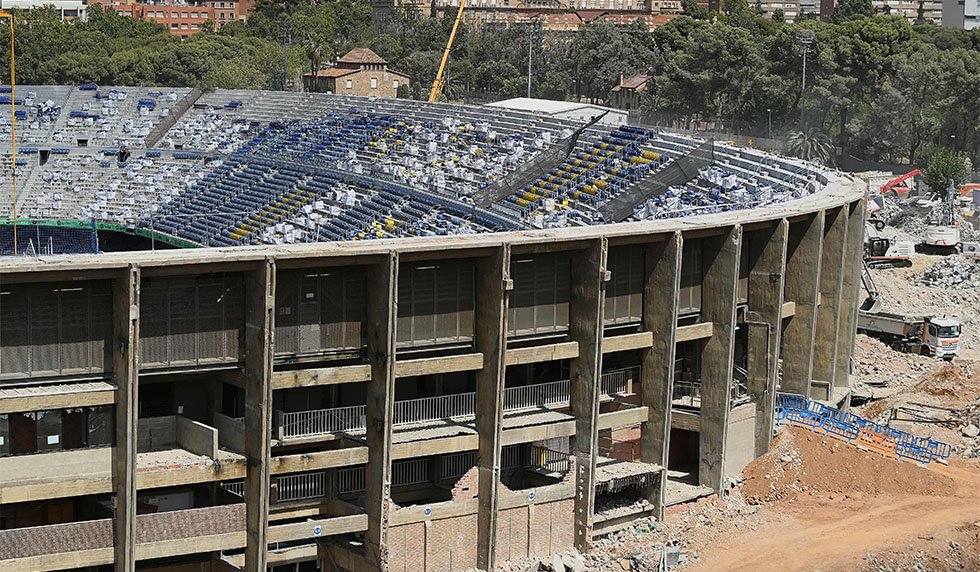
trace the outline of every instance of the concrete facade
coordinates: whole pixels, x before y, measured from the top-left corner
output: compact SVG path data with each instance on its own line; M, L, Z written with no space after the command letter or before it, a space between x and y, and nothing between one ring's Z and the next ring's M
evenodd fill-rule
M115 386L114 446L0 457L0 517L21 507L72 503L73 518L49 516L41 524L0 529L0 570L135 569L136 563L165 557L211 570L262 570L279 564L318 561L325 570L428 570L489 569L507 559L546 555L573 546L587 551L594 540L642 516L661 515L667 505L726 490L730 479L768 446L776 390L834 400L845 396L861 243L851 239L864 212L865 189L857 182L832 175L824 192L766 209L657 221L555 230L400 240L118 254L9 261L0 270L5 288L32 287L65 281L84 285L111 284L111 340L105 381ZM167 367L146 367L137 356L157 334L147 307L150 282L219 275L242 284L240 299L228 287L197 294L198 304L224 303L222 314L241 316L237 345L223 345L236 361L172 360ZM333 289L330 300L346 302L323 310L314 321L362 331L362 347L288 357L275 350L281 336L294 335L276 322L287 313L276 289L299 273L307 281L356 275L362 318L351 318L356 297ZM64 403L62 385L80 380L34 376L1 387L30 387L3 414L57 409ZM428 275L460 266L473 269L453 279L471 284L433 307L420 305ZM461 334L450 343L412 344L428 335L424 324L451 317ZM185 333L167 338L174 351L205 352L216 323L199 320L197 341L187 346ZM138 446L141 429L172 426L175 437L165 447ZM549 329L515 336L507 322L531 315L537 328L548 314ZM696 281L700 298L696 311L679 311L677 300ZM645 499L645 509L611 515L603 507ZM612 322L614 301L635 308L635 320ZM695 364L683 395L678 362ZM95 385L88 403L106 403L105 388ZM611 446L598 435L638 435ZM25 533L49 540L25 549ZM535 269L533 285L520 265L529 260ZM569 261L549 275L550 259ZM636 261L623 279L624 255Z

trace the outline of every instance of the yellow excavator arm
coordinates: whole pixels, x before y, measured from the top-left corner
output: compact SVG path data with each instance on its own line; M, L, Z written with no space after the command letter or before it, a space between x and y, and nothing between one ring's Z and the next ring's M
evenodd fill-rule
M433 82L428 101L435 102L439 99L445 82L444 77L444 72L457 31L463 15L466 4L466 0L461 0L448 41L439 66L436 77Z

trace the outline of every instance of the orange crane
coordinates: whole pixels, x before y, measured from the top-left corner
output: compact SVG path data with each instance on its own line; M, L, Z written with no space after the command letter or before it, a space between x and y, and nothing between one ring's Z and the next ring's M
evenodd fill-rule
M445 69L455 37L457 30L462 18L466 4L466 0L461 0L452 29L435 78L432 85L428 100L430 102L434 102L438 101L445 83L444 74Z

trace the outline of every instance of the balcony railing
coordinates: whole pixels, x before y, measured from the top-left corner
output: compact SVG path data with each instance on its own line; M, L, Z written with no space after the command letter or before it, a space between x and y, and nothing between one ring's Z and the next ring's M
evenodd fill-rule
M317 471L317 472L280 476L275 479L277 487L277 502L285 502L320 498L327 495L327 471Z
M702 380L686 380L674 379L672 400L674 405L693 408L700 408ZM736 365L733 370L731 390L732 407L749 402L751 398L748 394L747 370Z
M282 425L284 437L298 437L336 432L342 432L365 428L365 405L336 408L282 413Z
M295 438L365 429L366 423L366 407L362 405L336 408L282 413L282 435L286 438ZM444 419L461 420L474 418L476 399L475 391L448 395L396 401L394 407L394 425L403 425ZM543 407L562 407L569 403L570 383L567 379L553 382L506 388L504 392L504 411L515 411L535 409ZM639 367L604 373L600 384L602 396L606 397L625 394L630 390L631 384L639 379Z
M552 473L567 473L571 466L570 455L566 453L539 446L530 446L530 452L531 460L530 464L533 468L537 468Z

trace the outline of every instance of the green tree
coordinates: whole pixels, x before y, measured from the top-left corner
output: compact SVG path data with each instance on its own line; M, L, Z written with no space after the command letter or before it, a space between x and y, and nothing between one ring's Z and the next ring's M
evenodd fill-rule
M837 5L831 17L831 21L838 24L847 21L873 17L874 15L874 9L871 0L841 0Z
M817 127L809 127L791 133L787 139L787 151L797 157L807 160L828 163L832 161L834 150L832 142L829 136Z
M926 168L923 172L923 179L933 192L945 196L949 182L953 182L955 188L963 183L967 175L967 159L964 154L947 148L943 148L936 151L931 157Z

